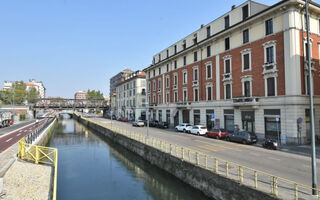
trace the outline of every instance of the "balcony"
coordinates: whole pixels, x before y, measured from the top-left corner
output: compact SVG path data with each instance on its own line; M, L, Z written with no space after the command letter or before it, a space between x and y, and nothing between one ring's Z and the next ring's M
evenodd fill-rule
M276 67L276 63L272 62L273 63L267 63L263 64L263 75L272 73L276 73L278 71Z
M259 98L257 97L246 97L242 96L244 97L234 97L233 100L233 104L235 107L246 106L255 107L259 105Z
M177 89L177 85L173 85L173 89Z
M198 80L194 80L193 82L193 86L199 86L199 84Z
M223 76L223 81L222 79L223 83L225 81L231 81L232 79L232 73L224 73Z
M179 102L175 102L175 103L177 107L177 108L181 108L190 109L191 103L192 102L186 101L177 101Z

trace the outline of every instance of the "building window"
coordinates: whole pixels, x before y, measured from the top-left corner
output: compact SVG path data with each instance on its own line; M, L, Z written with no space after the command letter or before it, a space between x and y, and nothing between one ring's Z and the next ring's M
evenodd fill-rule
M211 46L207 46L207 57L210 57L211 55Z
M155 75L155 70L153 70L153 78Z
M170 84L170 77L168 75L166 78L166 88L169 88Z
M250 53L245 53L243 54L242 55L242 67L243 65L242 69L243 69L242 71L250 70L251 68L250 63L251 65L250 59L251 55L250 57Z
M170 101L170 93L168 91L166 94L166 103L169 103Z
M248 19L249 14L248 5L244 5L246 6L242 7L242 17L244 21L247 17Z
M159 54L159 63L161 60L161 54Z
M229 38L225 38L225 50L229 50L230 48L230 39Z
M230 59L226 59L225 62L225 74L227 74L231 73Z
M177 69L177 60L175 60L174 63L174 69Z
M186 48L186 41L184 39L182 47L184 51Z
M210 37L211 33L211 27L209 26L206 28L207 32L207 38Z
M194 62L198 61L197 60L197 51L195 51L194 54Z
M153 102L151 103L156 103L156 97L154 93L153 95Z
M198 88L194 88L194 101L199 101L199 93Z
M159 68L158 70L159 72L159 76L161 73L161 68Z
M149 80L148 83L148 89L147 87L149 93L151 90L151 85Z
M158 104L161 104L162 102L161 98L161 94L158 94Z
M194 45L197 44L197 38L196 36L193 40Z
M177 86L178 82L178 75L176 74L174 74L174 85Z
M158 79L158 88L160 91L161 87L161 79Z
M245 44L249 42L249 29L247 29L243 31L243 44Z
M274 63L274 47L272 46L268 47L266 49L266 62L269 64Z
M174 91L174 102L178 102L178 91Z
M198 81L198 67L194 67L193 70L193 81Z
M245 97L251 97L251 90L250 81L246 81L242 84L244 84L244 92L243 93Z
M148 72L148 78L152 77L151 76L151 72L149 70Z
M212 65L211 64L207 64L206 67L206 77L207 81L208 79L212 79Z
M206 95L207 101L211 101L212 99L212 87L213 86L209 85L207 87L207 94Z
M187 88L184 88L183 91L183 101L186 102L188 101Z
M176 55L177 51L177 45L175 45L174 48L174 52Z
M265 21L265 27L266 35L272 34L273 32L273 19L269 19Z
M183 84L187 84L187 72L185 69L183 72Z
M169 50L167 48L166 53L168 59L169 56Z
M156 89L156 82L157 81L153 80L153 91L157 90Z
M227 17L224 17L225 25L225 29L229 28L229 24L230 26L229 21L229 16L225 16Z
M185 55L183 58L183 65L185 66L187 64L186 57Z
M167 70L165 71L169 72L169 64L167 64L166 67Z
M273 96L277 95L275 93L275 78L273 77L269 77L271 78L267 78L267 96Z
M231 84L226 84L225 87L225 99L231 99Z

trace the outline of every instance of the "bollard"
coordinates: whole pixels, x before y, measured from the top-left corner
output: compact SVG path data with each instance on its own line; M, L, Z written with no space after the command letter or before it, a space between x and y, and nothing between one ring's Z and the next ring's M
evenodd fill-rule
M229 163L226 161L225 165L226 163L226 177L228 177L229 173L228 174L229 168L228 170L229 166Z
M239 166L238 172L239 178L239 182L242 183L243 183L243 170L242 166Z
M208 169L207 156L206 154L205 157L205 169Z
M181 159L184 160L184 149L185 148L181 147Z
M259 188L258 187L258 175L257 171L254 171L254 179L255 189Z
M196 165L199 165L199 154L200 153L196 152Z
M218 159L216 158L214 158L215 172L216 173L218 174L219 173L218 168Z

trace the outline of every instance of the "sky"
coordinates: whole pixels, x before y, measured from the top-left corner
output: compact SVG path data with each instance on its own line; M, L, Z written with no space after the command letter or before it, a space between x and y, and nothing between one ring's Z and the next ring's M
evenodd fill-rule
M105 96L109 96L109 79L125 68L130 68L134 70L141 70L149 66L152 60L152 56L176 42L199 28L201 24L207 24L230 10L232 5L241 5L245 0L148 0L4 0L0 0L0 87L6 79L10 81L20 80L27 81L32 78L43 82L47 90L47 96L73 98L75 91L93 89L102 91ZM261 3L272 5L280 0L255 0Z

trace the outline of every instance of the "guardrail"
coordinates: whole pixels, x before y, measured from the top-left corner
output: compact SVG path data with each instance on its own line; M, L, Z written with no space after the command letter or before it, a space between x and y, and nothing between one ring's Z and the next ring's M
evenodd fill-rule
M111 124L105 124L83 117L82 118L92 123L106 128L112 131L123 135L127 137L145 144L176 157L186 162L189 162L206 169L212 171L212 173L218 174L253 188L270 194L276 197L286 199L310 199L312 194L312 190L316 190L320 194L320 189L315 188L283 178L261 171L232 162L216 157L208 155L192 149L171 143L167 141L152 137L148 137L142 134L112 126ZM317 200L320 200L320 195L319 195Z
M52 200L56 200L57 188L57 178L58 158L58 150L55 148L51 148L43 146L34 145L26 143L26 138L22 138L19 142L18 147L18 156L20 159L28 161L33 162L36 164L40 164L40 163L54 166L54 180L53 191L53 195Z
M27 143L31 143L35 141L45 128L47 128L55 119L56 118L52 118L48 119L43 119L47 121L45 122L39 126L31 133L26 136L26 141Z

